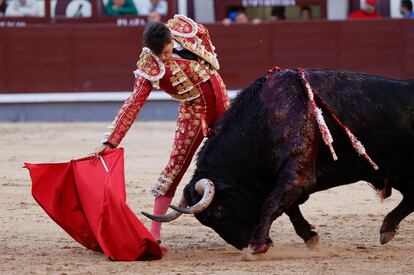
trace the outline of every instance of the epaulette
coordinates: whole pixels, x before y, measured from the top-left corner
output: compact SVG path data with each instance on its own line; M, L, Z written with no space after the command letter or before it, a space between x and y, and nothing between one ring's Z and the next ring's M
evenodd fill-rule
M176 14L173 19L168 20L167 25L173 35L188 38L193 37L197 34L198 30L198 28L197 23L193 21L193 20L183 15Z
M149 48L144 47L137 63L137 70L134 71L135 76L141 76L150 81L153 82L160 80L164 75L165 73L165 66L163 63L156 55L152 54Z
M198 33L203 34L203 35L208 34L208 30L207 29L204 25L200 24L197 24L198 29Z
M218 60L216 55L214 51L214 46L212 45L208 35L208 30L202 25L195 22L191 19L183 15L175 15L174 18L168 21L167 25L170 29L172 34L174 35L174 39L182 45L186 49L190 51L209 63L213 68L217 70L220 68Z

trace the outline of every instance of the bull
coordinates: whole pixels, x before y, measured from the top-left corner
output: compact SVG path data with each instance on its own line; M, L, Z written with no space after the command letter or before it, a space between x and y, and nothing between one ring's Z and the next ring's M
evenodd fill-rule
M305 202L312 193L362 180L368 182L386 198L391 195L392 188L400 191L403 197L399 205L385 217L380 230L380 243L384 244L393 239L400 222L414 210L413 158L414 152L414 80L397 80L360 73L325 70L307 70L303 72L316 94L315 101L322 110L333 140L332 144L338 157L335 162L328 147L324 145L311 102L306 95L306 87L297 70L278 70L260 78L239 93L229 109L215 129L214 135L206 141L198 155L196 169L190 182L185 186L179 206L170 206L175 210L164 216L145 215L158 221L171 221L183 213L192 214L204 225L212 228L228 243L239 249L249 246L253 253L265 253L272 243L269 233L272 222L286 212L297 234L311 247L319 241L318 235L301 213L299 205ZM362 142L366 151L371 157L370 161L356 153L349 138L345 133L343 124ZM380 169L373 169L373 161Z

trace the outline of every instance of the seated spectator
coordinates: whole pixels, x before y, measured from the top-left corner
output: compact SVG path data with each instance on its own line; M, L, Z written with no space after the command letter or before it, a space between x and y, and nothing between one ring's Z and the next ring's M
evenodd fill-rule
M91 17L92 13L92 5L90 1L88 0L71 0L70 2L59 0L55 8L55 16L58 17L76 17L80 18L87 17ZM63 2L62 5L58 5L62 2Z
M362 10L359 10L349 14L348 18L351 19L377 19L382 17L376 12L376 0L366 0L366 2Z
M36 17L40 16L39 10L38 8L38 4L36 0L12 0L9 6L7 7L6 12L6 16L13 17Z
M228 18L223 19L222 23L225 25L229 25L233 22L232 21L231 19L227 17Z
M244 11L239 11L236 16L234 22L237 23L242 24L247 23L249 22L249 18L248 17Z
M109 0L105 8L106 14L109 15L137 15L137 10L132 0Z
M251 23L256 24L260 23L261 21L260 19L256 18L250 21L247 15L243 9L239 9L234 15L234 12L230 13L229 12L229 17L228 17L223 20L223 24L228 25L234 22L234 23L239 24L243 24L251 22ZM230 18L234 18L233 20Z
M155 10L151 10L147 17L147 19L148 23L157 22L161 22L161 15Z
M166 15L168 10L168 5L166 1L167 0L151 0L152 8L151 10L155 10L157 12L161 15Z
M233 22L234 22L236 17L240 10L240 8L236 9L233 9L228 12L227 17L229 19Z
M283 6L276 6L272 8L271 14L270 21L283 20L287 19L286 18L285 13L285 7Z
M7 5L6 0L0 0L0 17L1 17L5 16L6 10L7 9Z
M404 18L407 18L414 19L413 5L411 0L402 0L400 3L400 11Z
M167 15L168 9L168 4L166 0L139 0L137 5L138 5L139 14L142 15L149 15L150 12L154 10L160 14L161 15Z
M301 9L300 13L300 17L302 21L305 21L312 20L312 12L310 7L308 6L303 6Z
M244 9L242 8L232 8L228 13L226 18L222 21L224 23L222 24L228 25L235 22L236 18L237 17L239 13L244 13Z

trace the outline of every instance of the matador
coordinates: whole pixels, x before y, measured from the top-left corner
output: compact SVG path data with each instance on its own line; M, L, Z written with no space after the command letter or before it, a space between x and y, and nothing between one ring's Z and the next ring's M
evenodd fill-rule
M160 89L166 92L174 99L180 102L175 136L169 160L150 192L155 196L154 215L164 215L175 193L177 186L191 162L192 158L204 137L211 135L213 126L229 107L229 100L224 83L218 73L219 63L207 29L202 25L183 15L176 15L166 23L154 23L147 25L144 34L144 47L137 63L137 68L134 72L136 78L133 91L129 97L124 103L104 136L103 145L97 152L118 146L137 116L149 95L153 89ZM151 232L155 239L159 241L161 224L153 221Z

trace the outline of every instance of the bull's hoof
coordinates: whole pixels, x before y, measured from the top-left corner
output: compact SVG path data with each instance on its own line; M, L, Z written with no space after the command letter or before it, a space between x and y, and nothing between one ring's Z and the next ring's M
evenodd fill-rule
M380 239L380 243L383 245L394 239L394 238L397 233L395 232L384 232L382 233L381 234Z
M316 232L315 235L314 235L309 239L305 242L305 243L308 249L313 249L317 247L318 247L320 238L319 237L319 236Z
M268 250L269 249L269 245L267 244L251 244L250 247L251 253L254 254L259 254L266 253Z

